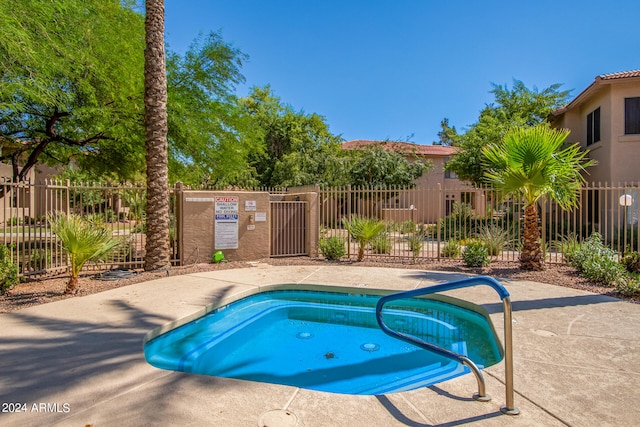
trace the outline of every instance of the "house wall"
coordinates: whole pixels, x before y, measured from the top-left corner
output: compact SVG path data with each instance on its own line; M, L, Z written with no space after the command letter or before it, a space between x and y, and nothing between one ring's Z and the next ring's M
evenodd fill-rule
M631 97L640 97L640 80L633 82L616 84L611 86L611 109L612 119L610 120L611 126L610 136L611 140L611 154L610 158L611 174L611 182L615 183L634 182L640 181L640 134L628 135L624 135L624 120L625 114L624 99Z

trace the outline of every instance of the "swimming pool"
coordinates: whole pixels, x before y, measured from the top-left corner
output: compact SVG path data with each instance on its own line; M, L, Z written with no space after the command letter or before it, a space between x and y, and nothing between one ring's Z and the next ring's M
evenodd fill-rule
M450 379L469 372L468 368L457 362L386 335L377 324L375 310L380 295L366 294L361 289L349 288L341 292L297 289L283 284L280 289L255 294L217 308L202 317L148 340L144 346L145 357L150 364L159 368L198 374L280 384L328 392L367 395L383 394L420 388ZM429 298L409 298L389 304L384 310L384 321L400 332L467 357L481 368L498 363L502 358L502 349L487 313L479 307L450 298L436 296Z

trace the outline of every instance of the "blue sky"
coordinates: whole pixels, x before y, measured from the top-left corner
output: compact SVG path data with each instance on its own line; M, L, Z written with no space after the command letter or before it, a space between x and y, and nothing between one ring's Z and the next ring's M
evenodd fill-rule
M183 53L199 33L220 32L223 39L250 56L242 71L247 83L236 88L238 96L246 96L252 86L270 85L276 95L295 109L324 116L332 132L346 139L408 140L420 144L430 144L436 140L442 118L447 117L459 131L475 122L481 109L493 100L491 83L511 86L514 78L523 81L528 88L542 89L559 82L575 96L592 82L596 75L640 68L640 38L638 34L639 0L591 1L441 0L165 0L166 38L171 50Z

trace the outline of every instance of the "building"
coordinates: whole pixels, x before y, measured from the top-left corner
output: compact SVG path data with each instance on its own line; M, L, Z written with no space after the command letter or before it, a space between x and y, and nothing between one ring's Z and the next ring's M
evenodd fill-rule
M485 205L483 192L460 180L454 174L445 170L446 163L455 153L455 148L449 146L431 145L422 145L406 142L363 140L353 140L342 143L342 148L346 150L362 150L374 146L379 146L386 150L394 151L403 154L409 161L422 160L428 160L433 163L433 167L414 182L416 186L415 191L406 192L404 197L389 200L381 209L381 218L398 221L411 219L415 222L430 223L443 216L451 213L455 203L466 203L479 214L484 213Z
M589 168L586 179L590 182L616 185L620 183L640 181L640 70L598 75L592 83L564 107L553 112L549 119L555 128L568 128L571 132L566 142L580 143L582 147L589 150L589 157L599 162L596 166Z

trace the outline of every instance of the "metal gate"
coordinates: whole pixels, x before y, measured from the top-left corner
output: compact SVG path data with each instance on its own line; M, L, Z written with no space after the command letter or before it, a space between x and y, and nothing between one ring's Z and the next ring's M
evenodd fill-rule
M270 201L271 211L271 241L270 245L272 257L308 255L308 202L306 201Z

